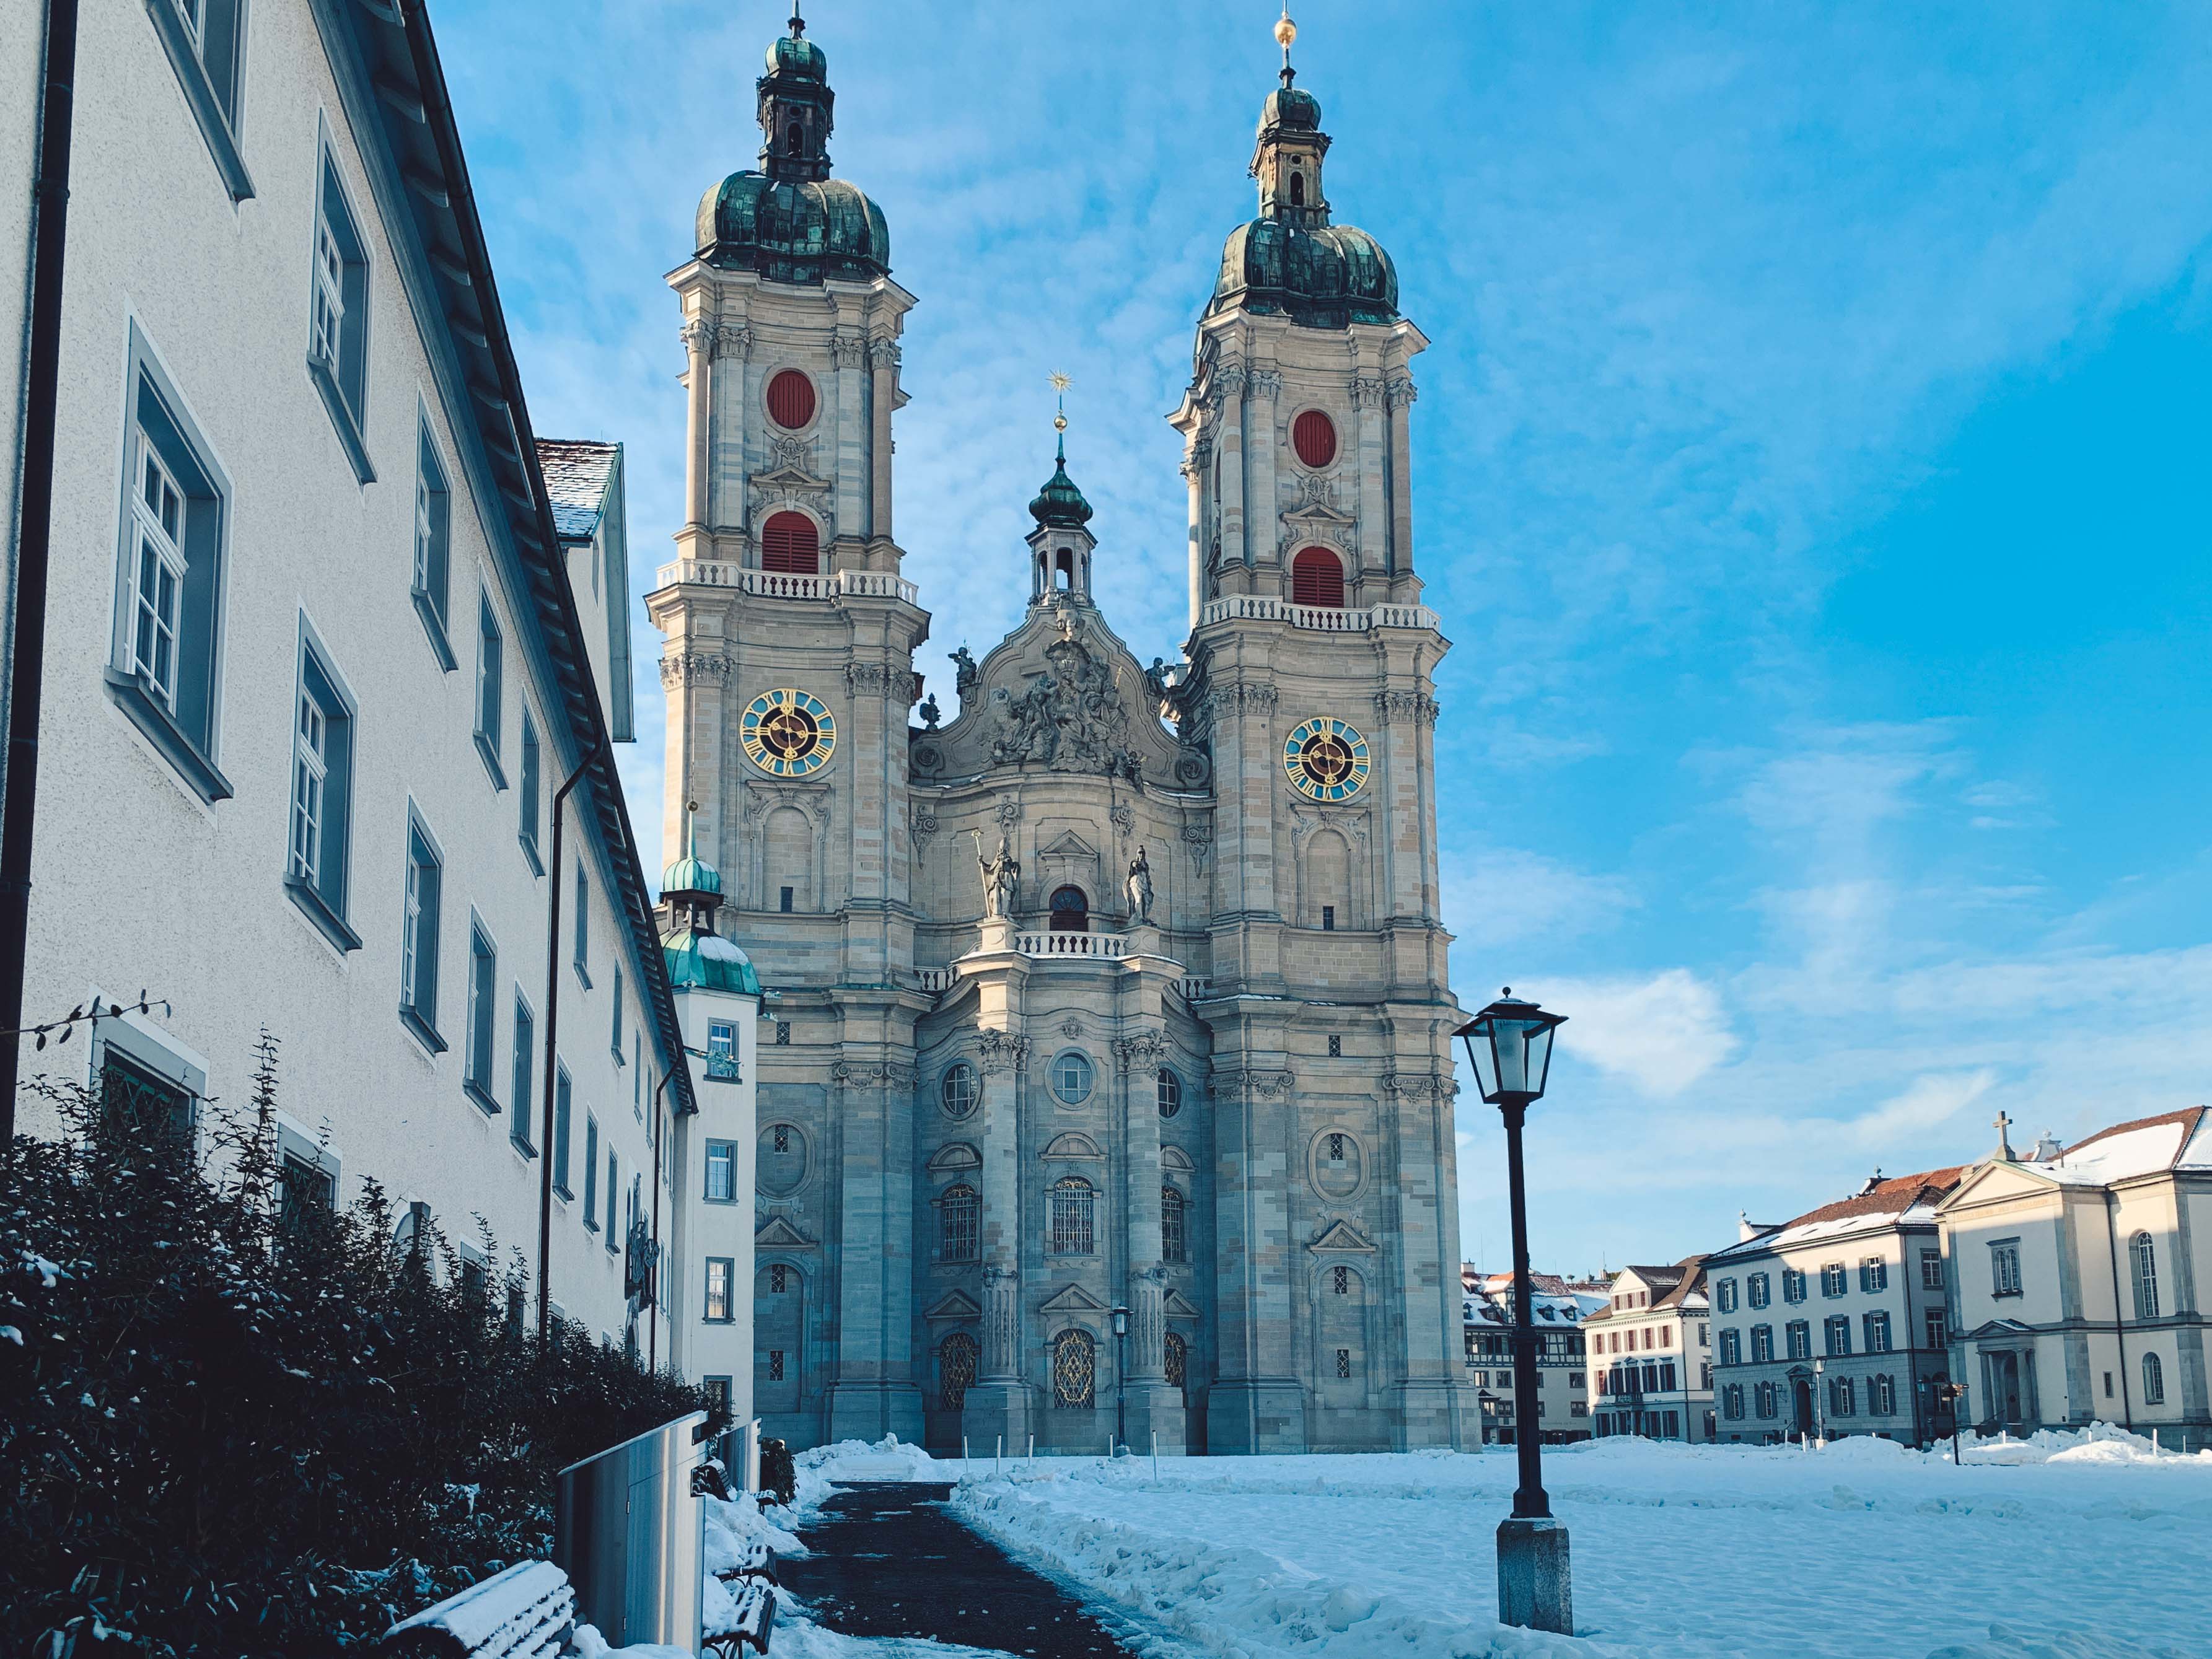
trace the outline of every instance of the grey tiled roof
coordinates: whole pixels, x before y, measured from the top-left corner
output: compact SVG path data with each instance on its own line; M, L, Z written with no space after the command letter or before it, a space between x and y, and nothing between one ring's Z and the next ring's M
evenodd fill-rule
M558 536L565 539L587 539L595 533L604 507L618 446L599 441L541 439L536 444Z

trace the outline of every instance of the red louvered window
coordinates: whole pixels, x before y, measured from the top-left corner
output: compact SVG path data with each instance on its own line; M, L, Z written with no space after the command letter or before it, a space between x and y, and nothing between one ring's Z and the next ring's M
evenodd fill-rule
M1292 562L1292 603L1304 606L1340 609L1345 605L1345 581L1342 563L1335 554L1323 548L1310 547L1298 551Z
M1300 461L1309 468L1318 469L1328 466L1337 455L1337 434L1333 422L1326 414L1317 410L1308 410L1297 416L1292 427L1293 447Z
M806 575L819 574L818 534L812 521L799 513L786 511L773 514L763 526L761 537L762 569L771 573Z
M802 429L812 421L816 410L816 397L812 383L804 373L793 368L778 372L769 381L767 394L768 410L771 419L780 427L788 430Z

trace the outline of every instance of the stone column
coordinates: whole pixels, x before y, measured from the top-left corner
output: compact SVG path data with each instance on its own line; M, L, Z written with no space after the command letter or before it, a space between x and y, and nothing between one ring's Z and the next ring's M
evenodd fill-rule
M712 395L712 435L708 447L710 477L704 504L714 528L749 530L745 501L746 459L744 447L750 425L745 407L748 357L752 335L743 323L725 322L715 330Z
M705 528L710 519L712 346L715 330L711 325L696 315L684 325L679 335L687 352L687 482L685 517L687 528Z
M1029 1044L1027 1039L988 1028L979 1033L977 1059L981 1084L980 1254L982 1261L983 1328L978 1378L967 1392L962 1415L962 1430L978 1455L1000 1442L1010 1450L1024 1447L1030 1424L1031 1390L1022 1375L1023 1323L1021 1305L1023 1243L1019 1135L1019 1096Z
M668 708L665 734L663 865L682 854L687 801L699 801L698 843L734 883L741 878L733 846L724 846L721 827L735 817L723 799L724 701L732 659L715 647L720 641L672 640L659 665Z
M1206 1431L1209 1455L1303 1452L1306 1448L1305 1395L1295 1348L1291 1279L1299 1252L1290 1235L1286 1147L1295 1144L1288 1125L1295 1074L1269 1063L1269 1057L1233 1048L1216 1053L1213 1085L1216 1129L1217 1375L1208 1391Z
M1141 1453L1157 1443L1161 1452L1181 1454L1188 1444L1181 1394L1166 1382L1164 1337L1168 1275L1163 1261L1160 1144L1155 1078L1168 1046L1164 1032L1141 1029L1114 1044L1123 1120L1125 1250L1131 1323L1124 1352L1127 1370L1120 1381L1128 1444Z
M1389 569L1387 553L1390 507L1386 481L1386 450L1388 437L1384 384L1378 377L1362 375L1353 380L1352 392L1358 461L1357 501L1359 568L1362 574L1383 574ZM1363 595L1363 604L1372 602Z
M1223 367L1216 374L1211 399L1217 408L1222 449L1218 506L1221 515L1221 562L1243 571L1251 562L1247 547L1243 454L1243 393L1245 377L1242 366L1232 364ZM1225 572L1216 571L1217 592L1231 591L1220 585L1227 580ZM1249 592L1249 584L1239 574L1234 592Z
M833 540L851 538L862 533L868 487L863 437L865 341L858 336L840 332L830 342L836 388ZM825 560L824 571L833 567Z
M1200 439L1190 446L1180 469L1188 490L1188 592L1189 627L1196 629L1204 603L1206 556L1204 521L1205 504L1204 483L1210 461L1211 441Z
M1393 597L1410 599L1411 590L1406 586L1414 572L1410 478L1410 408L1419 394L1412 380L1402 373L1389 380L1386 392L1389 417L1389 489L1391 527L1389 566L1393 580Z
M896 403L901 349L897 343L887 337L870 341L868 360L872 373L870 456L872 488L868 532L872 539L887 540L892 538L892 416Z
M923 1436L922 1401L911 1374L913 1269L911 1103L916 1079L911 1064L841 1059L830 1071L842 1136L837 1287L838 1368L830 1401L830 1438L878 1440L888 1432L917 1443Z
M1431 1446L1459 1448L1480 1443L1480 1409L1466 1381L1453 1109L1455 1091L1448 1050L1443 1057L1407 1055L1394 1062L1409 1068L1383 1076L1383 1166L1395 1171L1384 1193L1383 1255L1379 1264L1386 1302L1395 1312L1377 1376L1395 1395L1389 1413L1397 1450Z
M1248 483L1247 542L1249 562L1279 570L1281 562L1277 479L1277 426L1281 375L1278 371L1255 369L1248 374L1245 410L1246 472ZM1288 598L1287 586L1279 580L1271 585Z

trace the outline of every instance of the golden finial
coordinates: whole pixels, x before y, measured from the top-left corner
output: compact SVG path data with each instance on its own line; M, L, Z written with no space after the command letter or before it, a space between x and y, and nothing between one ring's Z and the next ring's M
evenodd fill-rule
M1285 86L1289 85L1294 75L1290 61L1291 48L1297 35L1297 26L1291 18L1285 0L1281 15L1273 31L1273 38L1281 48L1283 54L1283 65L1280 74Z
M1068 425L1064 411L1065 392L1072 385L1072 380L1066 374L1056 371L1048 375L1048 381L1054 390L1058 399L1054 423L1056 431L1065 434Z

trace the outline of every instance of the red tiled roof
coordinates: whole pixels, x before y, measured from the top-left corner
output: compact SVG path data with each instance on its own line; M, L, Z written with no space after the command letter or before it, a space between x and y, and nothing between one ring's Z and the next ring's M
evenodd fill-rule
M1798 1216L1785 1225L1791 1227L1883 1213L1902 1213L1925 1198L1930 1200L1942 1198L1957 1187L1966 1166L1951 1167L1884 1180L1868 1191Z
M2190 1143L2191 1138L2209 1109L2198 1106L2144 1118L2109 1127L2067 1148L2063 1155L2069 1158L2102 1139L2131 1131L2171 1124L2183 1125L2183 1131L2175 1151L2176 1158Z

